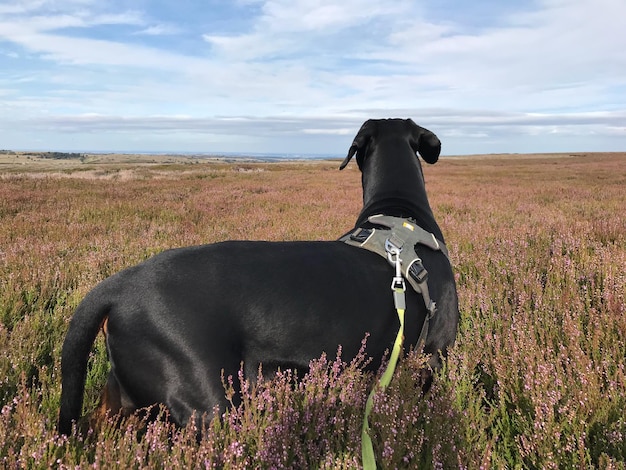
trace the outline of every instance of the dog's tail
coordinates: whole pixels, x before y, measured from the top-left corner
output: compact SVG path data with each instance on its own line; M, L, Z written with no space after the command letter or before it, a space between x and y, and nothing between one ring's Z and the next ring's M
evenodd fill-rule
M95 295L88 295L77 308L70 322L68 331L63 345L61 363L62 386L59 417L57 430L61 434L70 435L72 430L72 423L78 421L82 410L84 389L89 355L96 337L108 316L111 306L108 302L100 302Z

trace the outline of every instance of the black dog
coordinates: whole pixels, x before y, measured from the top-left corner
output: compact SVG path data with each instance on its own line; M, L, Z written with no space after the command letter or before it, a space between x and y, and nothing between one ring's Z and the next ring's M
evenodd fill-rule
M222 412L228 407L221 376L236 375L243 361L245 375L254 380L260 363L267 376L280 367L306 371L310 361L325 352L333 354L341 344L344 358L349 360L357 354L364 336L369 333L366 352L373 359L369 367L376 370L386 350L392 347L399 325L390 289L393 270L386 261L374 253L339 242L228 242L169 250L114 275L100 283L82 301L71 320L62 353L62 392L58 430L67 435L81 412L89 351L100 328L104 330L111 368L99 410L125 414L155 404L165 404L174 423L185 425L191 417L212 412L216 405ZM344 168L354 155L362 174L364 206L355 226L366 225L368 216L378 214L409 218L443 242L444 238L428 204L422 171L416 151L429 163L436 163L440 152L440 141L433 133L408 120L368 120L359 131L340 169ZM459 315L454 275L448 260L443 253L420 245L416 249L429 273L429 293L437 305L425 346L425 353L432 353L431 366L438 367L439 356L455 339ZM416 344L426 312L422 297L408 288L405 345Z

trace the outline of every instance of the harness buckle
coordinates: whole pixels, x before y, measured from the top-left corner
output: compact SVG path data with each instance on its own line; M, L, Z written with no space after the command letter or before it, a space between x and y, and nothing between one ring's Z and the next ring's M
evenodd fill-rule
M418 284L420 284L427 281L428 277L428 273L424 266L419 258L409 266L408 273Z
M353 241L360 243L365 243L367 240L372 234L374 230L372 229L357 228L354 232L350 234L350 239Z

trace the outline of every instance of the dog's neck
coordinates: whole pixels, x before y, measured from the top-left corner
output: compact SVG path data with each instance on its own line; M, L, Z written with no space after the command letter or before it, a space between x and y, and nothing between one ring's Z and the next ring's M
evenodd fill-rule
M378 148L365 158L362 177L363 187L363 208L356 222L356 228L365 225L369 216L379 214L412 219L422 228L432 233L440 240L445 242L439 226L436 222L427 197L422 170L417 157L406 143L402 151L411 155L397 155L399 145L394 145L394 155L390 156L389 150Z

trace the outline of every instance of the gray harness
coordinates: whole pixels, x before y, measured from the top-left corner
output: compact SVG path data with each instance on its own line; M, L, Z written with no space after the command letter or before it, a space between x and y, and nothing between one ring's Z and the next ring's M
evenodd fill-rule
M387 260L392 266L396 266L398 257L401 253L400 264L402 276L407 280L415 291L422 295L428 313L425 319L417 344L421 347L428 334L429 322L436 310L436 303L431 299L427 284L428 274L415 250L415 245L420 244L441 252L449 258L448 252L444 243L437 240L433 234L423 229L408 219L382 215L369 216L368 222L388 228L384 229L368 228L358 228L338 240L350 245L363 248L378 254Z

